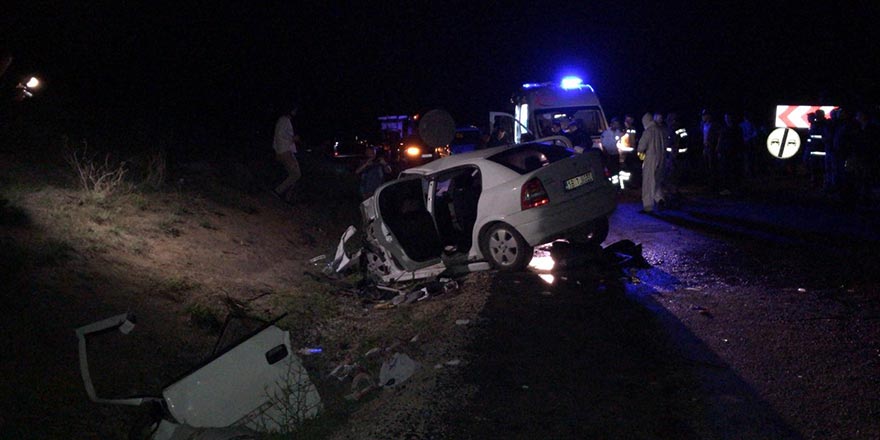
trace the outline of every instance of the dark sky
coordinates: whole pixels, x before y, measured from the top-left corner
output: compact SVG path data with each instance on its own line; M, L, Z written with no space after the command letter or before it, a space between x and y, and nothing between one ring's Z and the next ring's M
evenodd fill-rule
M207 130L235 137L254 136L255 129L269 130L280 107L294 99L302 103L301 130L316 141L331 134L372 128L377 115L409 113L434 107L446 108L461 123L485 124L488 110L507 110L507 98L523 83L557 80L566 71L579 72L596 88L608 114L677 110L693 116L704 105L720 109L745 109L767 116L775 104L825 101L878 103L878 2L819 3L667 2L529 2L524 6L503 6L479 2L336 2L212 1L170 3L115 1L81 2L27 2L4 13L0 21L3 43L16 59L4 82L33 69L45 77L44 101L82 111L164 122L182 129Z

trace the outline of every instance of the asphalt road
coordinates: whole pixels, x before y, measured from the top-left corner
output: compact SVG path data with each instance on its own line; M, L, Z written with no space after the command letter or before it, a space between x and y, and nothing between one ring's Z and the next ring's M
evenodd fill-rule
M464 380L480 387L475 400L455 415L451 424L452 438L623 438L796 439L801 438L880 439L880 303L877 290L876 213L863 210L844 210L786 186L798 182L776 181L742 197L723 198L697 193L688 194L682 207L652 216L639 214L634 194L626 194L611 222L611 234L606 244L626 238L641 244L649 267L620 270L588 264L553 272L553 281L536 273L500 274L492 279L490 300L482 316L479 336L470 348L471 360Z

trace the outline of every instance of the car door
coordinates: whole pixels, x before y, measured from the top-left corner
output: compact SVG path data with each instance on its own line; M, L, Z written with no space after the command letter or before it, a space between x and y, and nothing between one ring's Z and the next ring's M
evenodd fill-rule
M441 259L443 248L432 214L428 210L429 179L424 176L413 176L390 182L379 188L374 196L372 207L368 207L374 214L374 218L368 218L367 232L376 244L391 254L404 270L411 271L439 263Z

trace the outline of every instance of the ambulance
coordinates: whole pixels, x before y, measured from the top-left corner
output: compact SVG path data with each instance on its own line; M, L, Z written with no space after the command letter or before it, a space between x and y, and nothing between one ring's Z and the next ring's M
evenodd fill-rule
M526 83L513 97L514 113L498 112L490 112L490 130L499 125L512 134L516 144L526 140L543 138L559 134L552 131L555 122L564 130L574 121L578 121L592 140L594 148L599 146L601 133L607 128L607 121L598 97L592 86L583 82L580 78L571 76L563 78L559 83Z

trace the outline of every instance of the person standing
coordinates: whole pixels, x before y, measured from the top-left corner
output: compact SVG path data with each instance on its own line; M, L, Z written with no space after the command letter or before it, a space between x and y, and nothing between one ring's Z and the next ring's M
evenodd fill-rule
M355 172L360 178L360 186L359 188L362 199L364 200L372 196L377 188L383 184L385 180L385 176L391 174L392 171L390 166L385 159L385 150L381 148L377 149L370 147L365 150L367 157L365 162L357 168Z
M701 114L702 121L701 128L702 132L703 146L702 154L703 158L703 172L711 189L715 190L718 186L717 145L720 128L717 123L713 121L712 115L710 111L704 109Z
M633 171L634 167L638 162L635 154L633 154L638 142L638 133L635 124L635 120L633 116L625 114L623 132L618 144L618 148L624 170L631 172Z
M568 126L568 131L564 134L571 142L573 147L578 147L585 148L590 146L590 138L582 128L583 123L579 118L570 122Z
M284 167L288 174L284 181L274 188L273 193L278 197L286 202L291 203L293 199L292 191L298 181L301 177L300 167L296 157L298 136L296 136L293 129L292 120L296 115L298 111L298 106L293 106L287 113L280 116L275 125L273 145L276 156L276 160Z
M643 209L639 212L648 213L653 211L656 205L662 206L665 202L661 187L664 168L664 158L667 141L667 135L662 114L658 113L652 117L650 113L646 113L642 119L645 129L638 143L638 152L645 155L642 167L642 199Z
M743 118L739 125L743 133L743 139L745 151L744 158L744 168L748 177L757 177L760 171L759 163L761 155L761 147L759 143L759 134L757 129L753 123L750 112L743 112Z
M854 134L852 138L853 144L852 151L846 163L846 168L851 183L852 195L856 203L865 204L869 206L873 205L873 188L876 182L877 152L874 144L880 136L880 130L876 124L872 122L869 114L864 110L858 110L855 115Z
M679 188L682 178L687 166L686 162L687 146L687 132L680 122L677 113L669 113L666 119L667 126L666 130L667 142L664 175L663 181L666 186L664 193L670 194L676 204L680 198Z
M605 166L608 170L611 176L618 176L621 168L620 159L620 155L617 144L622 135L621 124L619 119L615 117L611 119L609 127L601 134L601 143L604 154L605 162Z
M725 123L721 128L718 137L718 142L716 147L717 161L717 167L720 175L722 187L720 193L722 195L730 195L733 191L738 189L742 170L743 142L743 133L734 114L728 113L724 117Z

